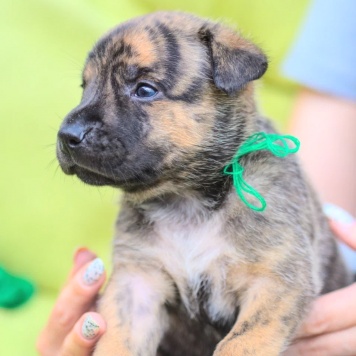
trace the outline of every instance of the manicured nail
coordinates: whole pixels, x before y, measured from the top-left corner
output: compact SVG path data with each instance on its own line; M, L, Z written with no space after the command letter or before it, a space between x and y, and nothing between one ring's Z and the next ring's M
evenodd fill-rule
M355 218L349 213L343 209L333 204L327 203L323 206L324 213L331 219L335 221L340 225L342 225L346 228L347 228L352 225L356 222Z
M92 315L88 315L85 319L82 325L82 330L81 330L83 337L89 340L93 339L94 338L98 335L99 330L99 326L96 322L91 316Z
M104 271L104 266L103 262L100 258L96 258L90 263L85 272L83 276L83 280L86 285L91 285L98 281L102 275Z

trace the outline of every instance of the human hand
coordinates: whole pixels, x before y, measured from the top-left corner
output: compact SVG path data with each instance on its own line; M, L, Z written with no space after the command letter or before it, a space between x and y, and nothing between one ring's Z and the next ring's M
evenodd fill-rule
M284 356L296 356L300 355L307 356L319 355L328 356L356 356L356 283L349 286L322 296L317 299L313 304L310 312L300 329L294 344L285 352ZM341 240L356 251L356 222L346 227L332 220L331 226L334 231Z
M345 225L340 223L333 220L331 220L330 223L332 229L339 239L341 241L347 245L351 248L356 251L356 223L355 219L354 222L350 224Z
M41 356L52 355L71 355L82 356L91 355L93 348L107 328L104 319L98 314L92 311L99 291L105 280L105 271L101 260L96 258L95 254L85 248L81 248L76 251L74 258L74 264L70 273L68 279L59 296L48 320L37 341L37 349Z

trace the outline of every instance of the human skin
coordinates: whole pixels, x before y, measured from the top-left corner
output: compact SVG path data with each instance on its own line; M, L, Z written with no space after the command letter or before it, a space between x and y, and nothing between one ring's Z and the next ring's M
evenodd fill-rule
M100 337L105 331L105 322L99 314L92 312L97 295L105 280L105 273L91 286L83 285L81 279L88 265L97 256L92 252L83 248L75 252L73 267L69 274L68 279L57 300L47 323L37 341L37 349L40 355L57 355L62 356L69 355L84 356L91 355L93 348ZM350 312L356 309L356 282L350 286L319 297L313 304L293 344L283 355L288 356L305 355L309 356L320 355L327 356L356 355L356 313ZM356 223L346 227L332 221L332 227L341 240L356 251ZM92 316L99 326L98 334L92 339L88 340L81 333L81 326L88 312Z
M306 172L324 202L332 203L344 209L355 216L356 212L356 162L355 158L356 148L355 134L356 130L356 102L305 88L301 88L295 100L288 131L300 139L301 144L299 156Z
M305 170L319 193L323 201L337 205L356 216L356 162L355 158L356 144L354 137L356 130L356 102L302 87L297 95L291 117L289 131L299 138L301 142L301 147L299 155ZM356 304L356 284L325 295L316 300L300 331L294 344L285 354L289 356L304 355L324 355L328 356L339 355L356 355L356 314L349 311L355 310ZM356 251L356 224L349 226L343 226L334 222L330 222L332 227L341 240Z
M89 285L83 281L85 273L96 257L94 253L84 248L80 248L74 253L73 265L66 282L57 299L46 325L39 336L36 344L39 354L43 356L56 355L61 356L70 355L83 356L90 355L96 343L99 339L106 329L106 324L102 317L97 313L93 312L95 302L99 292L105 280L105 271L100 278ZM82 329L83 324L88 317L98 325L95 331L95 335L88 336L83 334Z
M297 336L292 346L282 355L287 356L296 356L303 355L312 356L316 355L331 356L352 356L356 354L356 312L356 282L351 285L319 297L313 304L311 309L299 331ZM356 222L348 226L341 225L335 222L330 222L334 231L345 244L349 245L352 249L356 250Z

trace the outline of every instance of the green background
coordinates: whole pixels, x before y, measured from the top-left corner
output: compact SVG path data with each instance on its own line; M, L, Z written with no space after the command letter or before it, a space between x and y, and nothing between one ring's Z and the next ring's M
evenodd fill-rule
M0 79L0 118L1 122L0 137L0 264L13 273L25 276L36 283L36 295L24 306L14 310L0 310L0 354L15 356L36 354L34 347L36 336L43 325L69 268L75 248L84 245L94 249L110 267L110 248L113 224L117 211L118 192L110 188L98 188L86 186L75 178L65 176L58 167L55 157L55 146L57 130L65 114L78 103L80 98L81 69L87 53L100 35L118 23L132 17L157 10L168 9L183 10L214 19L222 19L227 23L238 27L244 34L262 47L270 59L270 68L258 87L258 101L263 113L275 119L280 127L285 123L296 88L279 75L280 64L293 40L307 5L307 0L273 0L175 1L151 0L145 1L71 0L0 0L0 26L1 32Z

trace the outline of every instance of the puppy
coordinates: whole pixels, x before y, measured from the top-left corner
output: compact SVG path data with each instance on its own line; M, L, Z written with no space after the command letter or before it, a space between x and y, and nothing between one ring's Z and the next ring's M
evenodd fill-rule
M272 125L256 111L252 81L261 77L267 68L267 60L262 51L232 30L222 25L181 13L160 12L135 19L120 25L100 39L88 56L83 73L83 96L81 102L65 119L58 134L57 156L65 174L76 174L84 183L117 187L125 192L114 238L113 272L99 304L99 310L109 327L95 349L94 355L225 355L278 355L285 349L315 296L347 285L350 281L317 198L306 181L294 156L277 157L267 150L249 152L238 161L244 168L243 178L265 199L268 207L262 212L250 208L259 204L253 196L247 194L243 200L236 192L231 175L224 174L224 169L249 137L257 132L274 133Z

